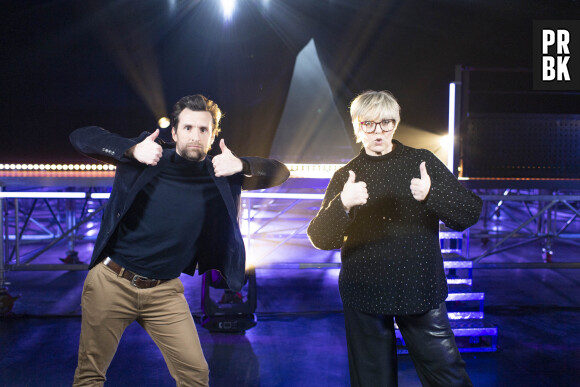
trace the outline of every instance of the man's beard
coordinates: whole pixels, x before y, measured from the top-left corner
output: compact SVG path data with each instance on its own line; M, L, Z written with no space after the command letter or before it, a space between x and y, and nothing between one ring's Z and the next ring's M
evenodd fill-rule
M203 148L197 149L185 147L181 149L180 148L178 154L182 157L190 161L200 161L204 160L207 155L207 153L209 149L204 150Z

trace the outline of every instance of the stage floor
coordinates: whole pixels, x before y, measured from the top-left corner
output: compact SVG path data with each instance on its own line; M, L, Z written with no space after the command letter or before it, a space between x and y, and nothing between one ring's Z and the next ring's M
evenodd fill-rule
M211 386L349 386L349 381L342 309L337 287L338 269L258 269L256 271L258 296L257 325L244 334L228 333L211 333L198 324L197 328L210 369ZM473 269L473 291L485 292L485 319L499 327L498 351L486 353L462 353L475 386L576 386L580 377L580 335L577 330L580 319L580 278L578 269ZM80 324L80 294L86 271L16 271L8 273L9 294L21 296L15 303L11 315L0 318L0 386L70 386L75 368ZM137 323L127 329L108 373L108 386L174 386L158 348ZM535 244L493 256L495 262L539 262L541 245ZM196 277L182 276L194 316L201 317L201 279ZM399 355L399 386L420 386L410 356ZM555 249L554 261L577 260L578 246L559 242ZM48 261L58 261L58 250L41 258ZM87 261L89 246L79 249L81 259ZM472 239L470 249L475 253L482 242ZM305 256L295 258L306 262Z

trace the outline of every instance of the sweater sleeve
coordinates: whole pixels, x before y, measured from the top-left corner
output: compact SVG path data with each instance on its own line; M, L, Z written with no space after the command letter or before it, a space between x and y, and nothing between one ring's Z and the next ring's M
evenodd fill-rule
M344 210L340 196L344 185L347 180L347 176L339 170L333 176L327 188L320 210L310 223L307 230L307 234L313 246L319 249L326 250L340 249L342 247L347 228L352 222L352 218Z
M465 188L439 159L430 152L425 152L426 169L431 179L431 187L427 199L423 202L429 210L436 214L441 221L448 227L454 230L463 231L477 222L480 216L483 202L481 198L471 191Z

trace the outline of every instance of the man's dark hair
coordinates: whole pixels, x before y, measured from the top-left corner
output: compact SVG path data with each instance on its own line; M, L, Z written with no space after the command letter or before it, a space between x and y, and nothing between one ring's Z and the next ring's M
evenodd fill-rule
M200 94L183 96L174 106L171 116L171 126L177 130L179 120L179 116L182 111L187 108L193 111L209 111L213 120L213 135L216 137L220 130L219 124L222 116L222 113L217 104L213 101Z

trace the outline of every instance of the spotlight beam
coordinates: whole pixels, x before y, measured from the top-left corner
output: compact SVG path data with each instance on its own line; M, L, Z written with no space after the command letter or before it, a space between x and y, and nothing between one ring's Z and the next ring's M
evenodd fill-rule
M221 0L221 3L223 11L224 19L229 22L232 18L236 5L236 0Z
M139 7L123 8L129 6L116 2L104 8L100 8L100 2L88 1L84 3L90 10L88 17L93 18L87 22L96 26L93 33L101 43L103 47L110 55L135 91L143 100L156 118L166 116L166 110L160 73L158 67L156 54L149 35L147 26L151 24L147 17Z

